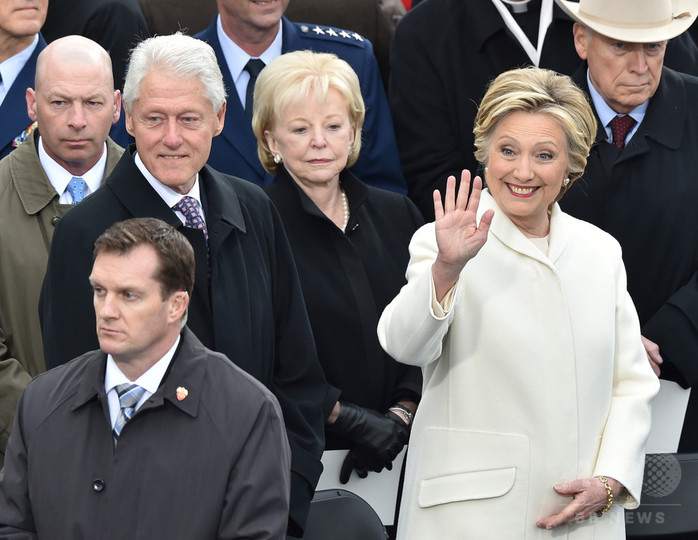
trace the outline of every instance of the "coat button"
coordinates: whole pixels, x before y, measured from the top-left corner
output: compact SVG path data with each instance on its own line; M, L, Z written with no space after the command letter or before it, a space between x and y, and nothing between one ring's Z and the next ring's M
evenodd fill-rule
M102 492L104 490L105 486L104 481L100 479L97 479L93 481L93 490L98 493Z
M307 34L310 30L310 28L306 25L301 25L300 28L301 32L305 34Z
M58 216L53 216L51 220L51 224L55 227L58 223L60 221L60 217Z

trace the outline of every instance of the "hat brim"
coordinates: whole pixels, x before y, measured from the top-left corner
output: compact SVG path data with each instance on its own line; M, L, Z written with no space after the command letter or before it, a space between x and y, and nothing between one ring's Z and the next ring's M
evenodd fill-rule
M695 21L698 11L694 10L689 14L672 19L668 24L657 27L636 27L628 26L622 27L602 22L579 13L579 2L567 0L555 0L562 10L574 20L606 37L629 43L657 43L671 39L685 32Z

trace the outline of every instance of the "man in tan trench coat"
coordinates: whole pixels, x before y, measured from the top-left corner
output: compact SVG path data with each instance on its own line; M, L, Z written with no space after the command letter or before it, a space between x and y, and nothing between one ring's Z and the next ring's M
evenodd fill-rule
M26 92L28 115L37 125L25 142L0 162L0 307L0 467L4 459L4 451L19 395L31 377L45 370L38 314L38 302L54 226L75 202L98 188L117 162L123 150L108 138L109 129L119 118L121 107L120 93L114 89L110 57L98 43L79 36L68 36L52 43L38 56L35 89L28 88Z

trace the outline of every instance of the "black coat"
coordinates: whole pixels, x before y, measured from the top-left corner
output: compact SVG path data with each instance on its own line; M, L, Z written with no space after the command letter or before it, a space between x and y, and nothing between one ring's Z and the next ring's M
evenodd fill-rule
M138 42L150 36L146 21L136 0L50 0L42 33L48 42L72 34L82 35L100 44L110 54L115 88L122 89L130 51Z
M574 184L560 202L563 209L572 215L591 222L613 235L621 243L628 276L628 290L637 308L644 336L658 344L663 357L670 362L663 369L669 378L675 378L684 385L698 384L698 213L695 208L698 197L698 174L695 160L698 153L698 78L664 68L657 91L651 99L644 119L622 153L606 140L606 131L598 120L597 138L592 148L583 177ZM693 391L679 450L694 452L698 450L698 393ZM574 76L575 81L588 93L585 64Z
M421 369L397 363L382 350L377 337L377 324L382 311L405 283L405 272L409 258L408 245L413 233L424 222L417 209L406 196L367 186L348 171L342 171L340 179L350 205L350 219L345 234L328 218L282 169L276 179L265 189L279 211L294 255L320 361L330 388L326 396L324 408L326 418L340 395L341 399L382 413L399 399L405 398L417 402L421 393ZM346 441L327 439L326 448L348 447Z
M293 458L291 516L297 526L303 527L314 488L321 471L324 421L321 411L325 383L318 361L292 255L278 213L259 187L234 177L223 175L206 166L200 173L201 191L210 238L211 280L207 281L206 247L202 231L184 227L179 219L147 182L135 165L132 146L123 156L103 187L69 211L55 229L41 300L42 325L47 367L54 367L98 346L92 297L88 279L92 266L92 251L95 239L114 222L134 217L157 217L179 229L192 243L196 256L196 282L189 309L188 325L206 346L225 355L272 390L282 406Z
M287 523L290 455L278 404L270 392L221 356L203 347L193 334L185 329L176 352L159 389L148 398L124 427L115 450L104 383L106 355L97 350L32 380L21 398L3 476L0 480L0 537L75 540L80 538L105 540L144 539L284 538ZM181 386L189 391L185 399L178 399L177 390Z
M389 98L402 166L407 182L409 195L428 221L434 218L432 192L437 188L444 190L448 174L459 179L461 170L465 168L474 173L478 166L474 156L474 138L472 132L478 106L490 81L502 72L532 63L490 0L428 0L406 14L398 25L391 49L391 71ZM552 22L547 31L539 66L572 75L581 63L574 47L572 27L574 22L554 4ZM671 42L667 51L666 64L678 70L698 74L698 48L686 33Z

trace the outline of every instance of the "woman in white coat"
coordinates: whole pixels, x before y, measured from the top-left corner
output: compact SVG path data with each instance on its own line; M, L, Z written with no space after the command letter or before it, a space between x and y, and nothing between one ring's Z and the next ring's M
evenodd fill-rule
M566 76L535 68L508 71L493 81L480 106L475 125L476 156L483 165L488 188L481 191L480 177L474 179L469 200L470 175L464 170L457 195L454 176L449 178L443 204L438 190L434 195L436 221L417 230L411 242L408 282L383 313L378 328L381 344L395 360L424 367L423 397L413 425L398 531L399 539L624 539L624 509L638 506L644 465L644 449L650 425L650 402L659 386L643 348L637 316L626 290L626 277L618 242L598 228L562 213L556 202L583 171L596 128L594 115L582 92Z

